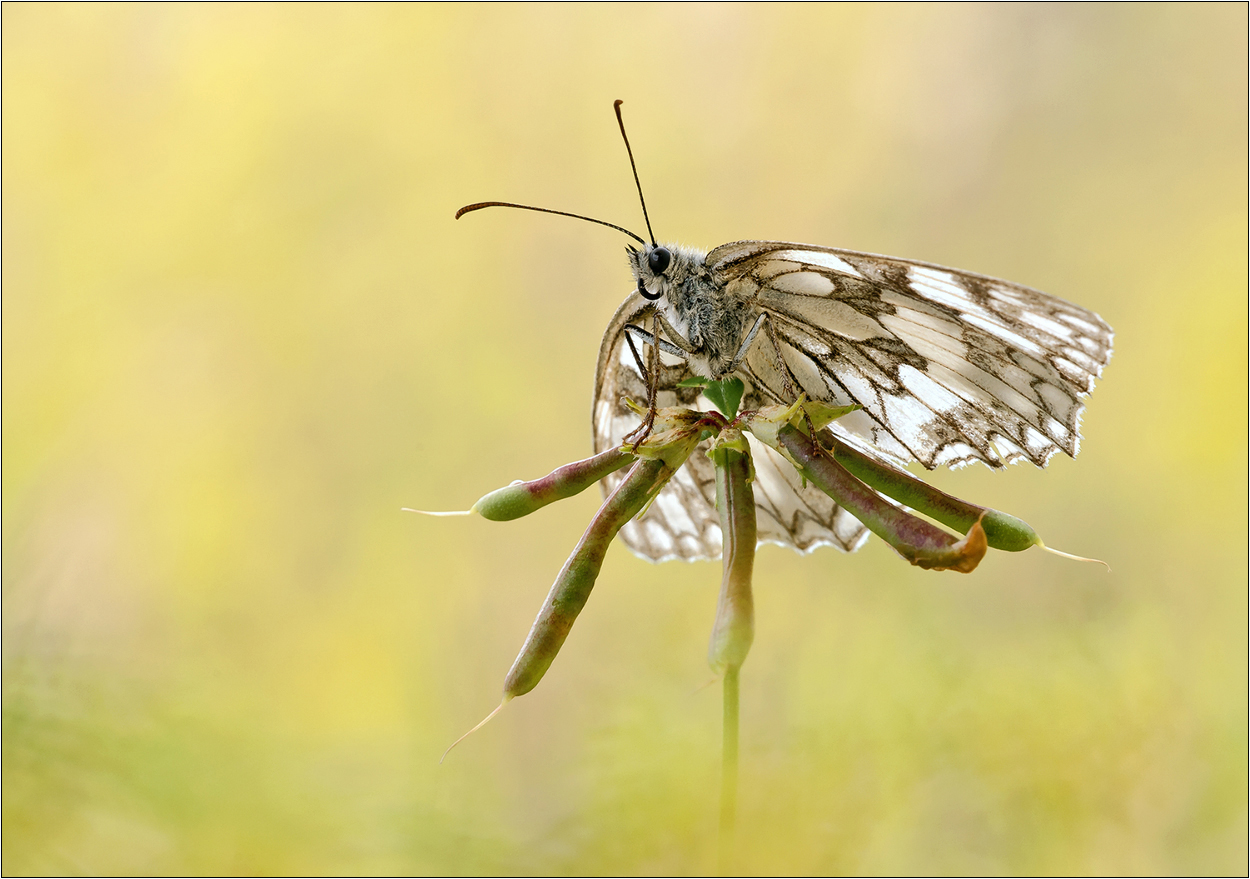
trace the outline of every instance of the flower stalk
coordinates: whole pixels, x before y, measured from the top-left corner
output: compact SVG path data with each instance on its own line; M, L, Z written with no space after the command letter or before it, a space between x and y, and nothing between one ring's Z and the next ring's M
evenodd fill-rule
M723 576L709 648L709 665L717 675L742 665L753 641L754 625L752 577L757 535L755 502L751 483L753 476L749 447L743 434L738 429L726 429L716 439L708 454L716 468L716 495L723 539Z
M727 427L714 440L708 454L715 466L717 504L723 538L722 558L723 576L709 648L709 663L714 673L723 676L723 734L719 857L722 874L728 871L735 833L738 765L739 699L739 672L753 641L754 623L752 576L757 537L755 500L752 488L753 470L748 441L739 429Z

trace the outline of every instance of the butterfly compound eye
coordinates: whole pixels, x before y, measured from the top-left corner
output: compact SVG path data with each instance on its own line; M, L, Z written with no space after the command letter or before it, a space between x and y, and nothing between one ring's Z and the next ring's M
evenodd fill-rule
M652 273L659 274L665 271L669 265L671 260L671 253L665 247L655 247L648 255L648 264Z

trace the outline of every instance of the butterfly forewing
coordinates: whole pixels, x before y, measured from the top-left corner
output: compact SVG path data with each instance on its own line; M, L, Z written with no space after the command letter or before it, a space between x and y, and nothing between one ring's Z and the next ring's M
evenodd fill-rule
M897 462L919 461L927 468L981 461L993 468L1021 459L1043 466L1056 451L1077 454L1082 401L1111 355L1112 330L1097 314L1038 291L1004 281L924 263L841 250L777 242L737 242L711 251L705 263L721 284L749 297L770 318L790 377L811 397L839 404L860 403L863 411L839 420L832 428L847 440ZM777 401L787 401L786 383L772 345L756 345L745 360L744 371L761 391Z

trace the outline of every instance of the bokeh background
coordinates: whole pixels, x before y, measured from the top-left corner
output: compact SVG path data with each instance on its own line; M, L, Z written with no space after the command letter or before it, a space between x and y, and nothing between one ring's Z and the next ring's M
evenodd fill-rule
M438 766L443 748L488 711L553 577L599 502L595 491L514 523L414 517L399 508L463 509L485 491L589 454L590 389L601 331L630 286L619 233L565 219L498 210L452 221L467 202L503 198L591 214L642 231L641 215L610 104L621 97L658 237L708 247L749 237L795 240L919 258L1021 281L1096 309L1117 329L1117 352L1087 409L1081 458L993 474L981 468L934 474L938 486L1030 520L1051 546L1108 560L1115 572L1034 552L991 555L973 576L915 571L875 540L856 555L763 548L757 560L757 637L743 674L739 870L746 873L1233 874L1247 870L1247 11L1244 5L972 6L5 6L3 10L3 871L7 873L705 873L715 867L721 699L704 661L720 570L713 564L651 566L614 546L594 595L548 677Z

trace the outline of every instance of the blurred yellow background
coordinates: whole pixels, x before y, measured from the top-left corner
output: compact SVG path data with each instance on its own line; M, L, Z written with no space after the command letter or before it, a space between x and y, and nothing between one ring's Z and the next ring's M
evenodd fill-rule
M399 508L463 509L485 491L589 454L590 391L600 333L630 285L620 233L565 219L497 210L452 221L464 203L501 198L586 213L642 231L641 213L610 105L621 98L658 238L709 247L746 237L792 240L908 256L1016 280L1096 309L1117 329L1116 353L1089 405L1081 458L993 474L981 468L934 474L936 485L1028 519L1052 547L1108 559L1115 573L1040 553L994 554L971 577L912 570L876 539L858 553L759 551L755 648L743 671L739 866L744 873L1233 874L1247 870L1247 49L1245 5L985 6L5 6L3 10L3 871L7 873L707 873L715 863L721 700L704 660L720 574L716 564L650 566L615 546L587 609L545 681L438 765L443 748L488 711L552 579L599 502L597 490L514 523L412 517Z

